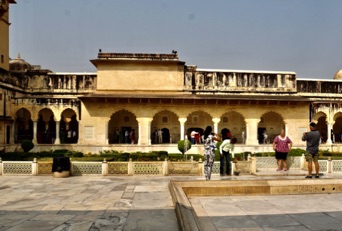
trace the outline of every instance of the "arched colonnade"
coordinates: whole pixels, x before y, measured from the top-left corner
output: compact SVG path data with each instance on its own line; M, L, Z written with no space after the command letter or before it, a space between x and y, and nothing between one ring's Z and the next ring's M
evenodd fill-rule
M48 108L44 108L40 110L36 114L31 112L25 108L20 108L15 114L15 119L13 129L14 139L14 143L19 143L24 140L32 140L36 144L70 144L78 142L79 132L79 126L77 118L77 114L75 110L69 108L65 109L59 114L54 112Z

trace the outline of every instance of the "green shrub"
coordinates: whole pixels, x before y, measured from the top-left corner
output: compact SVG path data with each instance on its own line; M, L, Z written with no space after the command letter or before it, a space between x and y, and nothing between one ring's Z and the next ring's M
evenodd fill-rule
M178 143L178 149L183 155L186 151L190 150L192 145L190 141L188 140L180 140Z
M306 151L304 149L296 148L292 149L291 150L288 154L290 156L303 156L301 155L306 153Z
M165 158L168 158L168 152L166 151L159 151L158 150L157 155L160 160L165 160Z
M25 151L23 152L28 152L34 148L34 144L33 143L31 140L23 140L21 144L21 148Z
M144 153L139 152L135 153L131 153L129 156L132 160L133 161L157 161L158 159L158 157L156 153Z

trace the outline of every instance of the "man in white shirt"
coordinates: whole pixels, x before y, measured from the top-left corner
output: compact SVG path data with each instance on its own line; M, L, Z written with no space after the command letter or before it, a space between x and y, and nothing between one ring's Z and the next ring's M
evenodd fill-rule
M226 167L226 175L231 175L230 162L230 153L229 153L231 145L231 140L227 138L226 137L220 146L220 175L223 176L224 174L224 167ZM224 163L224 162L226 158L226 163Z

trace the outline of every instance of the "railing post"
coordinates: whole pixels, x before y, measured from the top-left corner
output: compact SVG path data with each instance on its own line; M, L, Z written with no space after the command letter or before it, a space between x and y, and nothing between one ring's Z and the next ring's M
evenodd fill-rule
M252 174L256 174L257 171L256 166L256 157L250 157L250 155L248 155L248 158L251 162L251 169L250 170Z
M68 174L73 175L73 169L72 158L70 158L70 173Z
M300 160L300 169L305 170L305 156L303 153Z
M165 160L163 164L163 176L167 176L168 174L168 162L166 157Z
M34 176L38 175L38 165L37 160L38 159L34 158L32 164L32 175Z
M108 174L108 164L106 160L106 159L105 157L102 163L102 174L103 176L107 176Z
M203 176L203 162L201 157L198 162L199 166L198 164L198 169L200 177L202 174Z
M332 161L331 157L329 157L327 163L327 171L328 173L332 173L333 171L332 165Z
M132 158L130 158L128 164L128 175L130 176L134 175L134 171L133 166Z

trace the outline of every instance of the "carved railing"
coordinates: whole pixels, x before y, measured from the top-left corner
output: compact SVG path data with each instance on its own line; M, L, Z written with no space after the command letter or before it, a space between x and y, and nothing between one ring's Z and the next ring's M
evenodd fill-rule
M301 93L309 93L336 94L341 94L342 92L342 82L334 80L333 81L311 80L297 80L297 91Z
M91 162L71 161L71 175L104 175L102 176L111 175L204 175L204 163L200 162L171 162L167 161L145 162ZM0 175L52 175L52 162L10 161L0 161ZM342 160L319 160L320 172L327 173L342 173ZM256 170L261 171L270 169L274 170L277 165L274 157L256 157ZM243 173L253 173L253 163L252 159L247 161L238 161L236 164L232 163L232 169L237 170ZM298 169L307 170L307 163L302 155L302 157L289 157L288 162L290 169ZM219 170L220 164L218 161L213 163L212 175L219 175Z
M279 72L245 71L217 70L203 70L187 67L185 71L184 80L184 88L185 90L201 92L215 91L244 92L275 92L280 93L282 92L287 93L296 92L296 75L292 72Z
M26 99L22 98L20 99L12 99L14 100L16 105L28 105L47 106L60 106L60 105L69 107L77 109L80 105L80 101L77 99L61 99L55 98L51 99L41 98L36 98Z

